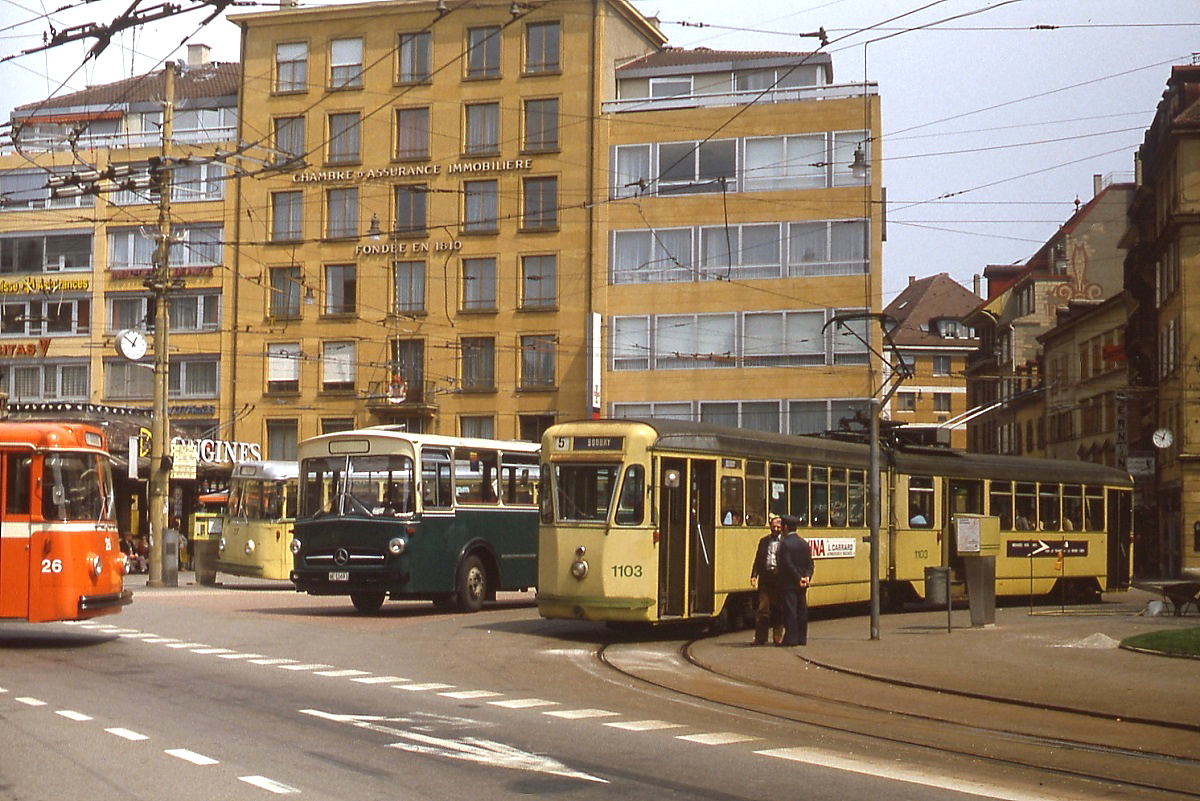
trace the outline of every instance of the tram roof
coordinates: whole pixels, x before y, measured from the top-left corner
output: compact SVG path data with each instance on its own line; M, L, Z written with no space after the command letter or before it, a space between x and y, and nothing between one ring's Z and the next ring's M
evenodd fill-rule
M427 445L447 447L459 447L489 450L536 453L540 447L538 443L524 441L458 437L432 434L413 433L396 426L382 425L321 435L305 440L298 445L302 456L329 454L327 442L357 438L364 439L404 442L410 442L415 449Z
M832 438L783 434L681 420L650 418L621 418L606 420L586 421L592 424L641 424L650 428L657 434L651 449L755 458L866 469L869 465L870 449L866 443ZM903 446L893 451L881 451L881 469L891 458L899 470L905 473L1021 481L1042 481L1075 484L1101 484L1132 488L1132 480L1128 473L1096 463L974 453L952 449L907 447Z
M299 474L298 462L283 460L248 460L235 464L231 473L231 478L253 478L271 480L283 480L297 478Z
M23 446L38 449L66 449L107 450L106 438L102 429L96 426L82 423L59 421L0 421L0 444L12 446Z

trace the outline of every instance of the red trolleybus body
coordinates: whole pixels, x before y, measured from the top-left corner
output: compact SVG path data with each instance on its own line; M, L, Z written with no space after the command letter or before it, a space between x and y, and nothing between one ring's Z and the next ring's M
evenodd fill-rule
M126 561L119 548L110 462L102 430L88 425L44 422L0 422L0 618L38 622L85 619L116 612L131 601L131 593L122 587Z

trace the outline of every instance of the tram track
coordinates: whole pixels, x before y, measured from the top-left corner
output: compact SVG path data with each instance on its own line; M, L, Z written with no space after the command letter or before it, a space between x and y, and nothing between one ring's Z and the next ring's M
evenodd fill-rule
M597 658L607 669L671 697L686 698L780 725L801 724L819 732L862 738L886 751L900 747L919 750L929 755L968 759L972 769L985 776L990 768L1034 773L1097 786L1101 794L1128 799L1200 799L1200 755L1194 751L1195 740L1174 727L1147 721L1105 720L1067 709L1040 708L976 696L969 697L911 685L893 685L874 679L841 673L799 659L794 669L805 672L802 686L736 675L698 657L695 639L681 643L609 643L598 649Z

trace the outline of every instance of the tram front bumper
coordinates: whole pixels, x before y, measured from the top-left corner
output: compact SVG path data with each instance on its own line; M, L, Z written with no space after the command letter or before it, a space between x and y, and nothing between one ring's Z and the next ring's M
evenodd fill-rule
M118 593L111 593L96 595L81 595L78 602L78 609L80 613L101 611L123 607L132 603L133 595L131 590L126 589Z

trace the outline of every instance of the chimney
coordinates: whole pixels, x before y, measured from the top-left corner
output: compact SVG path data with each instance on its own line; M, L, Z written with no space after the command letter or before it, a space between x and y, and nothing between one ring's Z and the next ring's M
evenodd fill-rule
M1097 196L1102 192L1104 185L1103 176L1099 174L1093 174L1093 195Z
M911 274L908 278L908 282L910 285L915 282L916 278L916 276Z
M196 43L198 44L189 44L187 50L187 65L190 67L199 67L209 65L211 49L208 45Z
M977 297L981 297L981 276L978 274L973 274L973 292Z

